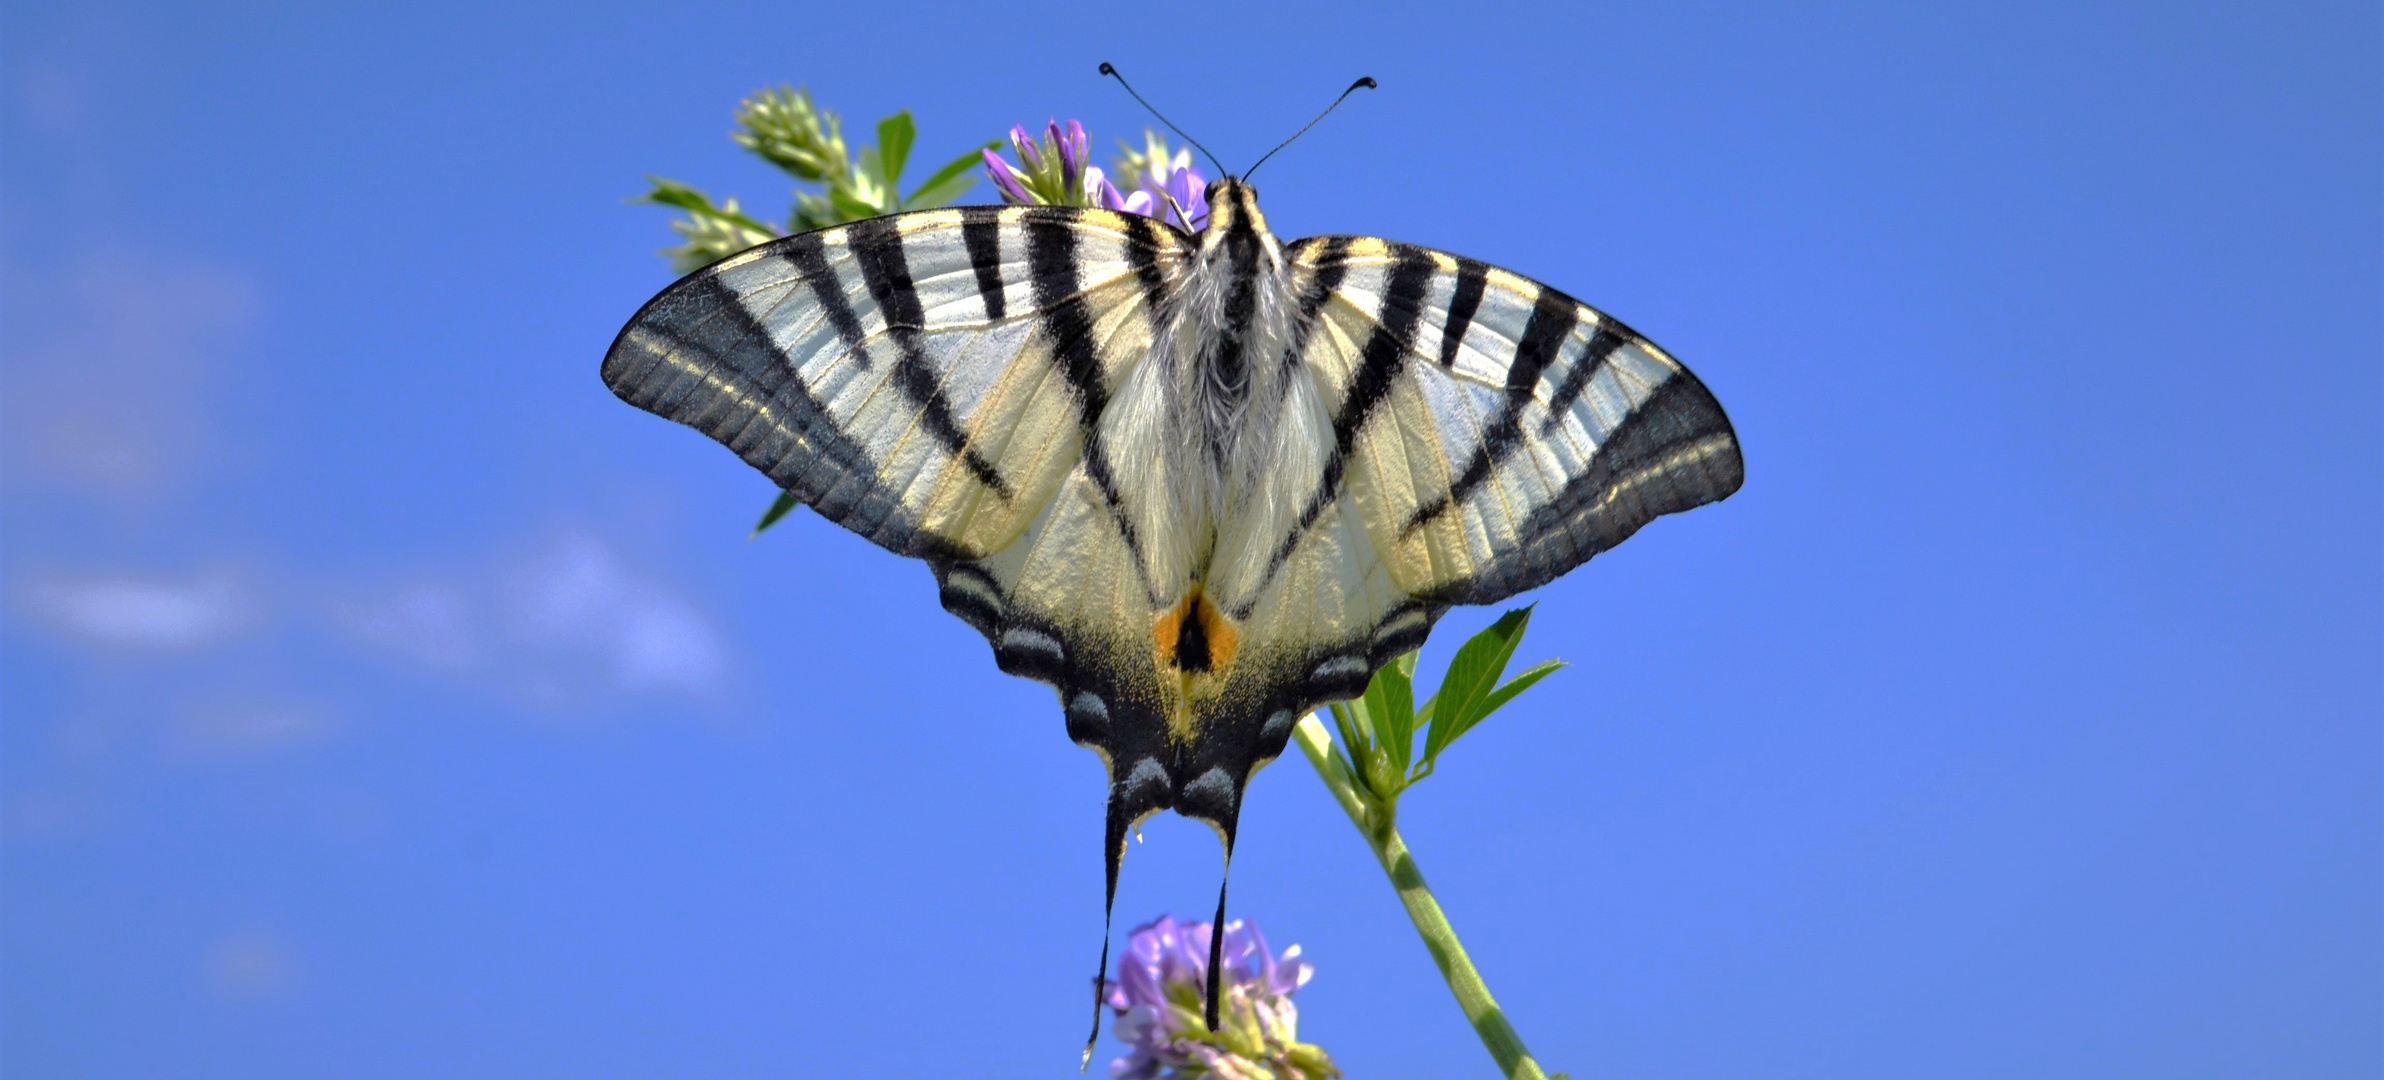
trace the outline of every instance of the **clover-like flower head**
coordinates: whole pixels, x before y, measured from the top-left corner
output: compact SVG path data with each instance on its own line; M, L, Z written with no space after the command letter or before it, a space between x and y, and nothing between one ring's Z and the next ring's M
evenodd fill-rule
M990 148L982 152L988 172L1007 203L1080 206L1094 205L1087 192L1088 168L1087 138L1080 123L1072 118L1064 128L1055 120L1049 121L1039 140L1022 125L1012 127L1009 136L1018 163L1015 167Z
M1297 1041L1297 1010L1289 997L1313 976L1314 969L1295 944L1278 956L1248 919L1227 923L1221 958L1221 1030L1210 1031L1205 1022L1204 1001L1212 923L1183 923L1167 915L1133 930L1105 1000L1119 1014L1115 1034L1130 1047L1130 1053L1111 1062L1112 1080L1324 1080L1342 1075L1322 1049Z
M1192 165L1189 150L1170 150L1163 139L1146 130L1143 150L1127 147L1114 165L1122 186L1100 168L1089 164L1086 135L1080 122L1072 119L1064 127L1052 119L1038 139L1022 125L1012 128L1010 138L1016 165L989 148L983 152L988 173L1007 204L1091 206L1157 218L1194 232L1206 226L1209 209L1204 194L1209 180Z

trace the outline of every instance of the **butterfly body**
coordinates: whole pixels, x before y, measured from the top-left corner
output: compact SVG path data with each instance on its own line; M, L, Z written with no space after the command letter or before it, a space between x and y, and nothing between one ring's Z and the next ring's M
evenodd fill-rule
M972 207L895 215L783 238L697 271L657 296L624 329L604 361L603 378L624 400L709 433L830 520L933 568L944 607L986 636L1000 668L1056 687L1070 738L1102 755L1110 775L1105 844L1111 897L1126 836L1141 817L1169 807L1217 826L1230 854L1245 785L1312 707L1362 693L1375 668L1418 645L1450 604L1492 602L1551 580L1662 515L1728 496L1743 478L1735 435L1717 402L1685 368L1624 325L1546 286L1470 259L1368 237L1275 238L1249 186L1228 177L1209 189L1210 221L1196 237L1141 216L1068 206Z

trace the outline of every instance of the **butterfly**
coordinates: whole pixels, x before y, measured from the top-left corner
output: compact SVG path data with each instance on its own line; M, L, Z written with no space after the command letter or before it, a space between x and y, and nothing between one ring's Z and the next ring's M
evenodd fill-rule
M1065 206L962 207L896 214L784 237L694 272L657 295L622 330L602 364L602 379L625 401L713 436L822 516L932 570L943 606L987 638L999 669L1056 687L1068 735L1107 763L1105 921L1129 832L1147 815L1169 808L1217 828L1229 863L1246 786L1313 707L1362 694L1377 667L1417 647L1450 605L1492 603L1557 578L1660 516L1728 497L1743 481L1738 440L1717 400L1687 369L1630 328L1552 288L1474 260L1370 237L1275 238L1248 183L1228 176L1208 186L1209 220L1196 235L1140 215ZM1212 956L1208 1020L1215 1027L1217 964Z

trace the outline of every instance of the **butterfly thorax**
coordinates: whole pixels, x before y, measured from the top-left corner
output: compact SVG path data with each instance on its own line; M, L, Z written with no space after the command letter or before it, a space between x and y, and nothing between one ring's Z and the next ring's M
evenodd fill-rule
M1263 520L1295 513L1298 497L1285 482L1287 453L1297 456L1303 438L1286 445L1286 407L1299 399L1292 391L1299 375L1291 346L1290 271L1279 240L1268 230L1251 187L1229 178L1210 187L1210 220L1197 237L1197 251L1172 302L1159 313L1141 419L1167 432L1163 452L1135 464L1137 472L1170 497L1149 509L1168 518L1149 522L1149 535L1182 538L1171 562L1175 582L1153 582L1163 593L1206 579L1214 559L1251 557L1249 552L1221 549L1220 523Z
M1215 470L1225 474L1238 457L1247 469L1263 463L1251 460L1242 443L1245 433L1264 433L1272 419L1265 407L1278 391L1288 327L1283 305L1285 265L1280 243L1268 230L1250 187L1230 178L1212 185L1210 221L1198 236L1199 250L1187 276L1180 309L1171 313L1173 382L1188 419L1198 422L1197 438Z

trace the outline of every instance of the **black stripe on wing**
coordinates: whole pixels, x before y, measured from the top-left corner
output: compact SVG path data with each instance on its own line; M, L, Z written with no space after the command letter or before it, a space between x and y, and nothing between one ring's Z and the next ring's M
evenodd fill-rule
M625 328L608 353L601 375L623 400L704 431L834 521L855 523L855 531L898 551L906 549L907 532L882 528L891 499L869 500L879 466L863 446L849 438L775 346L770 335L715 275L696 276L651 301Z
M1006 294L1002 270L1000 208L988 206L961 207L963 241L988 319L998 321L1005 317Z
M863 346L866 333L851 305L841 278L832 271L826 260L824 241L826 230L816 230L782 240L778 255L794 267L799 279L812 294L814 301L827 316L854 360L865 370L871 367L871 360Z
M1487 264L1457 256L1458 276L1449 304L1447 315L1441 328L1439 363L1445 369L1453 369L1464 338L1485 294L1488 272Z
M1556 290L1543 287L1530 314L1505 380L1507 399L1499 414L1484 428L1481 441L1449 489L1417 508L1403 525L1403 533L1410 533L1468 498L1522 446L1522 414L1532 402L1541 374L1553 361L1579 319L1580 305Z
M1348 267L1346 256L1355 239L1351 237L1334 236L1296 243L1286 254L1295 259L1303 255L1298 249L1313 243L1317 248L1310 258L1312 272L1299 293L1289 341L1280 362L1285 370L1296 366L1303 357L1324 305L1346 277ZM1279 379L1278 384L1288 386L1289 380Z
M1623 541L1655 518L1726 498L1743 484L1743 462L1731 424L1711 392L1686 369L1677 371L1609 434L1586 470L1568 482L1554 499L1530 512L1519 525L1517 551L1488 573L1435 592L1432 599L1444 603L1489 604L1546 583Z
M1098 421L1108 402L1095 341L1093 319L1081 286L1076 253L1078 238L1069 216L1033 215L1023 222L1029 276L1045 337L1051 344L1052 354L1075 399L1083 441L1083 460L1087 475L1098 490L1138 569L1146 567L1141 542L1125 509L1122 494L1108 459L1108 450L1099 436Z
M1542 421L1539 434L1545 438L1563 424L1567 415L1598 373L1606 367L1616 350L1639 339L1637 334L1616 320L1601 314L1580 358L1573 362L1546 406L1548 414Z
M1395 244L1380 310L1371 313L1373 325L1360 351L1357 368L1334 415L1334 445L1317 484L1292 529L1277 544L1252 598L1262 595L1322 512L1338 497L1354 442L1386 396L1414 350L1425 306L1438 266L1428 250ZM1329 247L1317 259L1317 308L1339 281L1347 266ZM1303 315L1312 320L1316 314L1303 297Z
M891 377L896 387L918 412L921 426L947 454L960 460L975 478L1007 503L1015 497L1013 490L990 462L968 444L968 437L956 421L938 373L927 356L920 340L926 320L906 256L898 218L883 217L852 224L846 239L899 354Z

